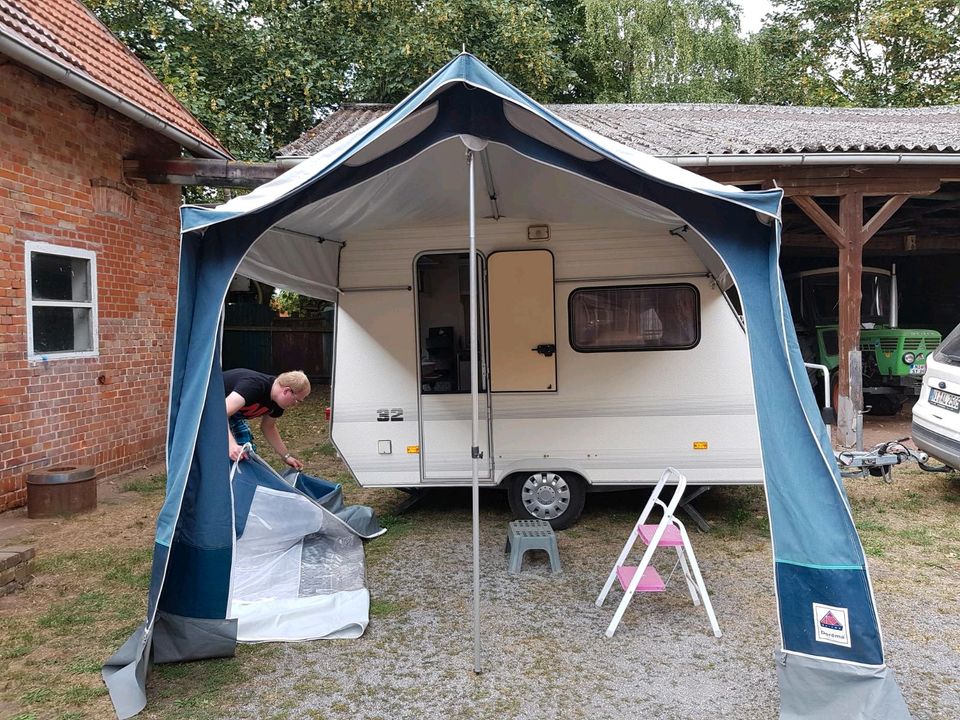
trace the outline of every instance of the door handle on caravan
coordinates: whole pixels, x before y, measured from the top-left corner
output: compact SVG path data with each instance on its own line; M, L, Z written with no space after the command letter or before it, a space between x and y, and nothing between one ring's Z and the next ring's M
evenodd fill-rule
M541 344L531 349L531 350L547 357L551 357L555 354L556 350L555 344Z

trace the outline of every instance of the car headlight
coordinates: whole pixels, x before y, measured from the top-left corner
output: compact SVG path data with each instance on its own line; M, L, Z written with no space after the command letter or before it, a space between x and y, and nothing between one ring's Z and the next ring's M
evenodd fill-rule
M906 364L913 364L916 358L915 354L912 352L905 352L902 357L903 362Z

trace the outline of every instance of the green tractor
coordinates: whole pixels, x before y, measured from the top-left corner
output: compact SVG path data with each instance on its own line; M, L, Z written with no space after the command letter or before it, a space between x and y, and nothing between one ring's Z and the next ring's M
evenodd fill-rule
M927 357L941 341L941 334L935 330L899 328L897 322L898 314L895 266L893 271L870 267L863 267L862 282L860 349L862 354L864 409L875 415L893 415L899 412L904 402L919 395ZM831 403L835 408L838 394L837 369L839 364L838 317L839 294L838 267L799 272L786 277L786 285L804 361L827 366L830 372ZM822 374L811 372L811 379L819 399L823 397Z

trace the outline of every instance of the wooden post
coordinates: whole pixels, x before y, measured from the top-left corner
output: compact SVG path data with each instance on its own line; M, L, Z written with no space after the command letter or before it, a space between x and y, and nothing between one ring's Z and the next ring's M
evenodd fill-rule
M902 193L891 196L868 222L864 223L864 194L878 195L891 190L895 187L891 184L869 186L842 193L840 185L831 186L808 187L788 193L796 204L825 234L839 248L839 317L838 340L839 351L837 419L836 440L841 445L849 448L857 445L857 430L863 408L862 381L862 359L860 355L860 322L862 262L863 247L906 201L911 195ZM815 193L840 197L839 223L835 222L812 198ZM930 194L931 181L916 187L916 194ZM851 364L857 368L854 374L851 370Z
M850 369L851 353L859 354L863 236L863 194L854 192L842 196L840 203L840 228L845 242L839 249L839 375L838 380L839 388L837 438L841 446L852 447L856 444L856 430L859 413L862 409L862 380L857 377L857 383L861 388L861 393L854 393Z

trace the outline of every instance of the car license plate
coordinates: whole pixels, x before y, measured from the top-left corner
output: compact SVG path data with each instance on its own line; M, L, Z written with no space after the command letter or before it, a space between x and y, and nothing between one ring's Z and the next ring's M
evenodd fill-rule
M923 375L926 368L925 364L921 365L914 364L910 367L909 372L910 375Z
M931 389L929 400L931 404L956 412L960 412L960 395L958 395L937 389Z

